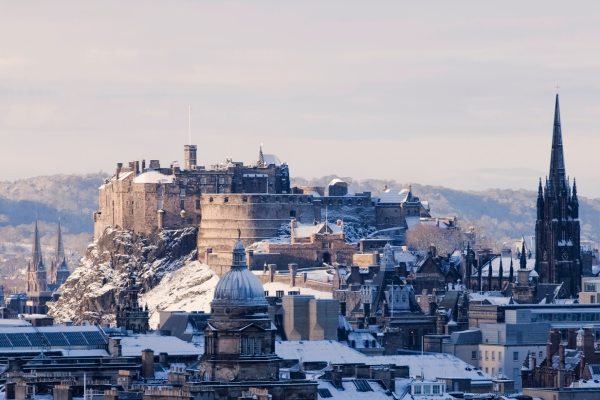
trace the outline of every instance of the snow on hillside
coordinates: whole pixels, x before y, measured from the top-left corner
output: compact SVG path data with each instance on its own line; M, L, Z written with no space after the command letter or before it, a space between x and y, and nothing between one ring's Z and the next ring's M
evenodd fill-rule
M205 264L198 261L193 261L184 264L179 270L166 273L158 285L148 292L140 296L140 304L148 304L150 316L150 325L151 329L156 329L159 321L159 311L199 311L210 312L210 303L213 299L215 287L219 279L217 275Z

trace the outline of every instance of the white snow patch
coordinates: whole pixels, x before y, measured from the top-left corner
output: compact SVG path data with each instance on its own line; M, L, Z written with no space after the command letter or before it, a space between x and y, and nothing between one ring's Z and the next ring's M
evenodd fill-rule
M149 324L152 329L156 329L159 321L159 315L158 311L199 311L210 312L210 303L213 299L214 295L214 290L219 278L216 274L209 266L198 261L193 261L186 264L178 270L166 273L159 284L150 291L140 296L140 304L148 304L150 316Z
M332 292L328 292L320 291L308 288L300 287L293 287L289 285L284 283L274 282L270 282L263 285L265 291L269 291L269 295L274 296L279 289L285 292L285 295L287 295L289 291L299 291L301 295L313 295L317 299L332 299Z

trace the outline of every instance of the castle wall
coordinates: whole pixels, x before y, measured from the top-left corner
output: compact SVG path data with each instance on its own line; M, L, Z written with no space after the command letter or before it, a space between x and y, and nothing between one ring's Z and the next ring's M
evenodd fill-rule
M283 194L264 195L254 194L217 194L200 196L202 215L198 236L198 250L201 254L207 248L212 248L214 252L223 251L229 251L237 240L239 235L241 241L247 246L267 238L277 236L282 225L288 224L292 217L303 223L311 223L315 221L320 221L320 207L313 205L312 196Z

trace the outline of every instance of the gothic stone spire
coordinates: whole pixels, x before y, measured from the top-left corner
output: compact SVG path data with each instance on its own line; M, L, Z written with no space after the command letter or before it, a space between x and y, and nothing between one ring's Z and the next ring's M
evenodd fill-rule
M56 265L60 265L60 263L62 263L65 258L63 242L62 240L61 227L60 219L59 218L58 227L57 238L55 255Z
M563 150L562 136L559 103L559 98L557 93L556 98L553 134L550 168L550 172L549 174L552 185L557 193L566 183L565 168Z
M39 235L38 230L37 224L37 220L36 220L34 228L33 242L32 255L32 261L33 265L37 268L37 266L43 262L42 258L42 254Z
M263 154L262 149L262 145L260 146L259 155L259 159L257 165L259 167L265 167L265 163Z

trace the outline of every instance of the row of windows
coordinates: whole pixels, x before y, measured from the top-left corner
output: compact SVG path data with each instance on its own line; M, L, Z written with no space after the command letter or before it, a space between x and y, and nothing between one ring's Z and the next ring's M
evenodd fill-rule
M246 337L241 337L241 355L254 355L263 354L262 343L262 338Z
M518 361L519 359L519 353L520 352L517 351L513 352L513 361ZM496 352L495 351L491 351L491 361L495 361ZM475 360L477 359L477 351L472 351L472 359ZM483 351L479 351L479 360L483 360ZM489 351L485 351L485 360L489 360ZM498 361L502 361L502 352L498 352ZM543 356L543 352L539 351L539 358L541 359Z
M353 201L353 199L348 199L347 201L347 205L350 206L352 205ZM341 199L340 198L337 202L338 205L342 206L343 204L343 200ZM329 199L328 201L328 205L333 205L334 200L333 199ZM362 204L362 200L357 200L356 203L357 206L361 206Z
M415 395L432 395L430 394L438 395L443 393L441 384L416 384L412 386L412 394Z
M532 313L532 322L555 321L561 322L562 321L571 321L575 322L580 321L600 321L600 313L582 313L573 312L569 313Z

